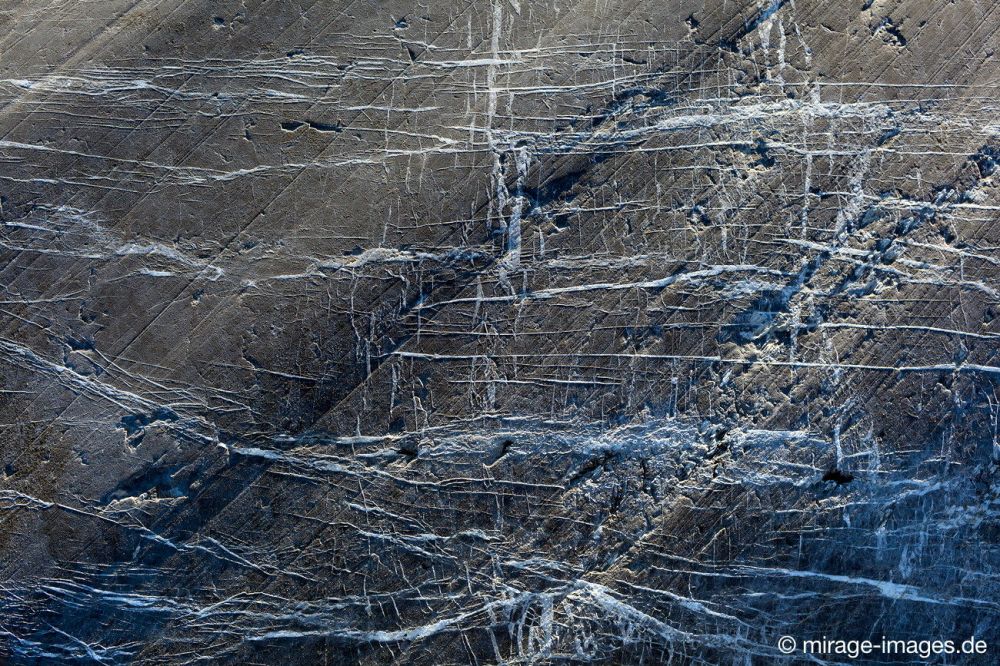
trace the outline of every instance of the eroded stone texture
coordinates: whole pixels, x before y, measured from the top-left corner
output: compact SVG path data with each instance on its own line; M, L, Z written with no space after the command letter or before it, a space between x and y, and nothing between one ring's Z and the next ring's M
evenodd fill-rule
M9 663L230 664L801 663L779 652L777 638L988 640L993 656L935 658L941 663L992 663L999 648L997 435L1000 93L996 55L1000 5L983 0L733 0L613 2L275 2L0 1L0 422L0 656ZM923 662L920 657L871 655L854 663Z

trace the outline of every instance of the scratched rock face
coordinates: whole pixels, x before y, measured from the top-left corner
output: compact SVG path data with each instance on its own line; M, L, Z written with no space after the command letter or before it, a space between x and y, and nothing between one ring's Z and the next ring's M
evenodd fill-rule
M275 664L840 663L844 655L783 655L777 638L957 640L975 636L1000 649L1000 394L1000 82L1000 5L984 0L773 0L365 2L5 0L0 18L0 662L16 664ZM995 655L931 657L946 663L994 663ZM919 658L874 654L859 661L921 663Z

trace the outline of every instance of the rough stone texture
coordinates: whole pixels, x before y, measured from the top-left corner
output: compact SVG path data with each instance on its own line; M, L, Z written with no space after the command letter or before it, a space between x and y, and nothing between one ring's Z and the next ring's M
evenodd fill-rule
M402 1L0 0L0 659L13 664L311 664L802 663L807 656L779 652L777 638L986 640L1000 650L999 394L1000 180L1000 4L986 0ZM918 656L870 655L852 663L927 663ZM996 663L993 655L930 657L932 663ZM826 653L812 662L851 662Z

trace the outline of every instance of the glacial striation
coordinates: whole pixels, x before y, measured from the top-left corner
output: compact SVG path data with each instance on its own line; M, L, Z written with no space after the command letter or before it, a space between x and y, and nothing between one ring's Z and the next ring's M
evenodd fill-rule
M788 664L995 664L1000 641L1000 4L983 0L718 0L540 1L0 0L0 662L14 664Z

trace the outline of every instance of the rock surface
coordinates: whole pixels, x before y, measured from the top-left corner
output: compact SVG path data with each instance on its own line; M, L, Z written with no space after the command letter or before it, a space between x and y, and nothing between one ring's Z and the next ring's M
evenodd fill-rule
M0 659L13 664L121 664L994 663L995 656L783 654L777 639L964 640L974 635L1000 650L1000 394L1000 213L1000 4L979 0L830 0L363 2L6 0L0 11Z

